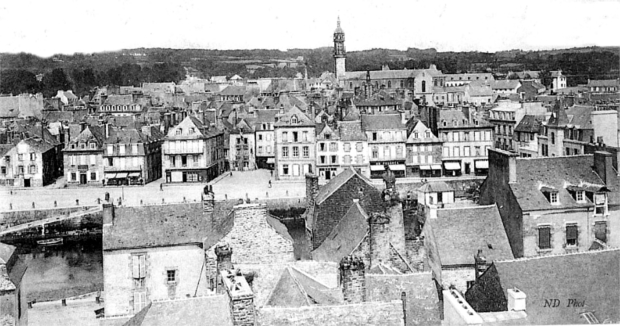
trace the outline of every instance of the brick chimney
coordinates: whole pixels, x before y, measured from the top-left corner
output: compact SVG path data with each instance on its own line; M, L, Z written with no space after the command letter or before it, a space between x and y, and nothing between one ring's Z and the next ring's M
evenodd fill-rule
M342 259L339 266L340 276L340 283L342 286L344 301L348 303L360 303L365 302L366 298L365 266L363 262L359 257L347 256Z
M214 210L215 201L214 196L212 185L207 185L203 188L203 192L201 195L202 202L203 208L203 213L212 213Z
M113 201L110 200L110 196L109 193L105 193L105 199L102 205L103 215L103 224L106 225L114 225L115 214Z
M484 257L482 248L481 250L480 248L477 253L474 257L475 263L475 276L476 282L477 282L480 276L486 271L488 267L486 257Z
M612 154L607 152L601 151L596 151L594 154L594 168L596 172L607 186L609 186L613 184L616 174L613 169L613 159Z
M244 277L240 271L222 271L219 275L223 282L224 287L229 297L231 317L234 326L252 326L256 325L256 314L254 302L254 293Z
M217 293L223 293L222 280L220 276L221 272L232 270L233 268L232 259L232 255L233 251L229 244L225 243L223 244L218 244L214 250L217 257L217 266L216 264L217 276L216 285Z
M315 199L319 191L319 183L317 175L310 173L305 174L306 186L306 201L307 207L306 212L313 214L314 210L315 203Z

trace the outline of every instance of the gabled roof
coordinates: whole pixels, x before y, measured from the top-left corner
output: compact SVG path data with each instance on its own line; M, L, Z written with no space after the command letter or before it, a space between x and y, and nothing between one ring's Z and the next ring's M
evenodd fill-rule
M146 307L124 324L123 326L169 326L173 325L184 326L190 326L208 324L214 325L231 326L233 325L230 309L229 298L227 294L219 294L201 297L181 298L173 300L165 300L152 302Z
M233 223L224 223L228 226L224 229L214 228L211 222L211 217L203 213L202 203L185 203L181 204L157 205L127 207L115 207L115 216L113 225L104 225L103 250L110 250L170 246L190 244L204 244L207 249L215 244L230 231ZM213 214L217 219L231 219L234 217L230 213L236 201L217 201Z
M359 178L365 182L369 185L374 187L372 182L352 168L345 168L341 173L337 175L328 183L321 187L315 198L315 202L318 206L326 199L330 197L332 194L346 183L352 178L355 177Z
M429 182L424 184L417 190L418 192L427 193L449 192L454 192L454 189L446 183L441 181L432 181L434 182Z
M279 116L279 121L274 126L315 126L315 123L304 113L300 109L293 105L288 111L283 114ZM297 120L297 124L291 123L291 119L295 116Z
M488 206L479 206L463 208L457 208L437 209L437 218L427 218L426 222L431 224L439 257L442 266L461 265L474 265L474 257L479 249L483 250L483 255L490 261L514 258L511 248L496 204Z
M227 87L220 92L220 95L229 96L242 96L246 94L247 90L245 86L232 86L232 85Z
M522 119L517 125L514 130L520 132L534 133L538 133L542 124L544 120L544 116L525 115Z
M270 294L265 305L265 306L282 307L291 307L310 306L316 304L325 305L342 303L341 299L337 298L332 295L332 290L312 277L302 272L294 267L286 267L283 271L278 282Z
M133 96L130 94L126 95L109 95L102 105L130 105L134 104Z
M519 84L521 84L519 80L496 80L490 83L492 89L515 89L521 85Z
M359 204L359 202L354 202L335 228L330 233L320 246L312 252L312 258L316 261L325 261L340 262L341 259L352 253L354 249L358 246L367 235L369 230L368 221L369 217L364 210Z
M377 130L403 130L407 127L402 123L400 114L382 114L370 115L362 114L361 117L362 125L362 129L366 131Z
M577 203L566 189L567 185L591 184L596 185L605 186L604 182L596 173L592 168L593 162L593 155L579 155L577 156L545 157L537 158L517 158L516 163L517 182L509 185L523 211L588 207L593 205L587 199L585 203ZM558 190L558 204L551 204L540 190L544 186L550 187Z

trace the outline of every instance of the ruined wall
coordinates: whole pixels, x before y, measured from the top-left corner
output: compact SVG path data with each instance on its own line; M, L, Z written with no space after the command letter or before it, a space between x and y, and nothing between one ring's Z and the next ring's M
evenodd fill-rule
M289 308L272 307L259 309L257 319L258 325L283 326L293 325L300 326L328 325L339 326L356 326L360 325L377 326L389 326L404 325L403 310L401 301L393 301L389 302L369 302L358 304L331 306L316 306Z

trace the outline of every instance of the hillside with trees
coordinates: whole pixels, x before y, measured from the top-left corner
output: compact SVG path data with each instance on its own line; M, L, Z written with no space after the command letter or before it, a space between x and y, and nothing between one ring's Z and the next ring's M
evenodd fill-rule
M188 72L202 78L225 75L229 77L236 74L247 78L278 77L292 77L307 70L309 77L316 77L324 72L333 70L332 47L313 49L290 49L286 51L264 49L232 50L142 48L89 54L57 55L45 59L28 53L0 54L0 94L12 94L42 92L46 96L53 96L58 89L73 89L76 94L83 95L95 86L104 85L139 85L145 82L181 81ZM491 72L503 78L510 71L536 70L543 71L562 70L568 77L569 86L586 83L588 79L611 79L620 77L620 47L586 47L581 48L541 51L510 50L493 53L483 52L440 52L434 49L422 49L410 48L404 51L387 49L372 49L347 53L347 70L377 70L386 65L391 69L412 69L427 68L432 63L445 73L480 72ZM303 57L296 67L273 68L274 64L284 60L293 61ZM250 64L261 66L250 73L245 67Z

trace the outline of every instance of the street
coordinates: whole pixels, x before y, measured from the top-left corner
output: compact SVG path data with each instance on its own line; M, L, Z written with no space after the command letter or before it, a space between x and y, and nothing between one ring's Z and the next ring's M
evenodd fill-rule
M163 178L143 186L122 186L57 188L50 186L28 189L10 189L4 188L0 190L0 211L32 209L34 204L35 208L53 208L56 201L58 207L83 206L98 205L98 199L104 200L106 191L117 205L119 198L123 198L123 204L131 206L146 204L177 203L185 201L199 201L204 187L206 183L164 184L160 188ZM305 184L303 180L295 182L275 181L275 177L271 179L269 170L253 170L255 171L233 172L232 177L229 173L211 182L216 199L220 200L225 199L246 198L246 194L251 199L298 197L305 197ZM269 185L270 178L272 182L271 189Z

